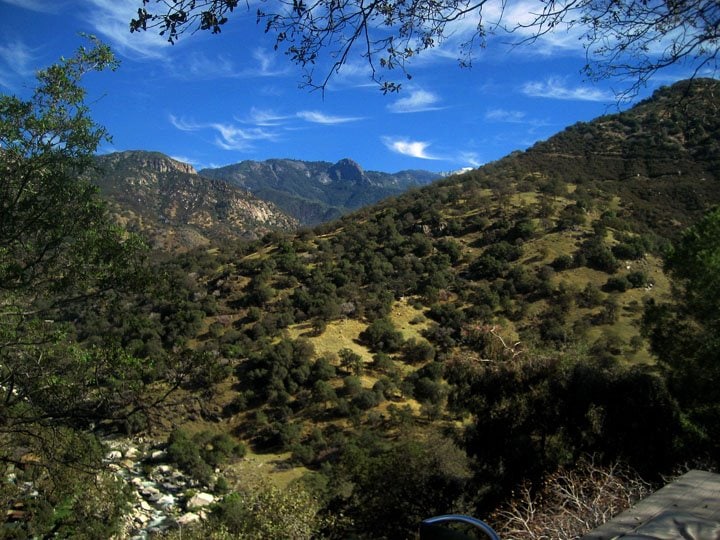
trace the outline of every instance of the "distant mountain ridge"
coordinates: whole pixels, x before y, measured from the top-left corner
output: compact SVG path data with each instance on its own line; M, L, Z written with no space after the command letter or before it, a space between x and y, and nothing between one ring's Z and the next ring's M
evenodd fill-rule
M273 202L304 225L312 225L331 220L343 214L391 196L400 194L413 187L426 185L440 178L440 174L419 170L405 170L393 174L374 171L366 171L354 160L346 158L334 163L319 161L314 162L289 159L272 159L264 161L246 161L218 168L208 168L198 171L201 175L225 181L248 190L261 199Z
M273 204L259 199L248 192L226 182L201 176L191 165L173 159L159 152L125 151L96 157L97 168L91 180L99 186L101 195L109 201L115 218L128 229L144 233L155 247L175 251L208 244L213 240L225 238L256 238L272 230L292 230L298 227L298 222L284 213Z

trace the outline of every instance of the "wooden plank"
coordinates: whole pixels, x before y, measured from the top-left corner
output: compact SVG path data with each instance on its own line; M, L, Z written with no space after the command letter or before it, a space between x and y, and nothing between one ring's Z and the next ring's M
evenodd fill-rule
M649 534L644 538L673 538L678 536L671 536L670 527L674 526L675 535L677 535L677 526L686 527L694 532L687 538L720 538L720 513L720 475L704 471L692 470L672 482L585 536L581 540L608 540L630 534L642 527L638 533ZM657 532L664 528L666 532Z

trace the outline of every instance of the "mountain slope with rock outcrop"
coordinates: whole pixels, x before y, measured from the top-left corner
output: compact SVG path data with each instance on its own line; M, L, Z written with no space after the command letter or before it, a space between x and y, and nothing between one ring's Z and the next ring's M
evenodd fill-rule
M172 251L183 250L207 244L214 240L237 238L255 239L270 231L279 230L289 231L297 228L297 221L280 210L272 203L260 199L243 189L224 181L200 176L192 166L156 152L130 151L110 154L97 157L95 174L92 179L98 186L103 197L109 201L116 220L129 229L145 234L154 246Z

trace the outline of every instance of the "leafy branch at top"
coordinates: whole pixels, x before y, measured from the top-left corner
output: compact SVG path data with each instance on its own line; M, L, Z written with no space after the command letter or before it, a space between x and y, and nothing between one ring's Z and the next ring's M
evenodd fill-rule
M587 59L584 71L592 79L619 78L625 83L619 97L631 97L657 72L674 65L686 66L695 74L706 71L716 72L720 39L720 7L715 0L693 0L686 2L668 2L637 0L552 0L537 2L537 7L528 20L509 20L512 7L508 1L470 0L279 0L257 10L255 22L264 24L265 32L275 36L275 50L280 49L304 71L303 86L324 90L332 78L355 57L361 57L368 66L371 78L386 92L396 92L402 87L398 80L411 78L408 67L411 60L430 49L439 47L454 35L462 35L457 55L461 67L471 66L476 50L487 46L489 36L500 29L520 35L517 46L529 46L537 40L556 32L578 31ZM142 6L130 23L131 32L153 29L173 43L183 34L206 29L217 35L240 5L239 0L142 0ZM472 21L471 30L463 30L461 21Z

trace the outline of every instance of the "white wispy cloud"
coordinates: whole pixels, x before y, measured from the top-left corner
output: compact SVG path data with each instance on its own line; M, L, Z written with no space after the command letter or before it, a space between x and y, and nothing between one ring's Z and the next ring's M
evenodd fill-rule
M253 124L258 126L269 127L279 126L283 124L293 117L293 116L284 115L277 113L272 110L260 109L252 107L248 116L247 123Z
M177 66L176 75L182 78L197 80L202 80L222 78L234 78L240 76L240 71L231 59L223 55L219 55L214 57L210 57L204 53L192 52L181 66Z
M134 0L87 0L90 7L85 20L92 25L95 33L99 34L109 41L112 47L123 54L133 57L144 59L159 59L164 57L172 46L162 37L151 31L130 33L129 28L129 21L137 14L138 2Z
M16 40L4 44L0 44L0 85L9 88L14 89L18 82L31 76L34 72L37 58L33 49L20 40Z
M588 101L601 102L609 102L613 101L614 97L612 93L596 88L585 86L578 86L572 87L567 85L563 79L555 77L551 77L543 81L533 81L525 83L522 87L522 93L528 96L564 100Z
M394 113L410 113L437 110L441 108L435 105L441 100L437 95L431 92L423 90L414 90L407 96L399 99L387 106L389 110Z
M228 79L275 78L288 74L288 69L275 67L277 54L259 48L252 51L250 58L241 59L225 54L207 54L202 52L192 51L185 55L173 57L173 61L166 65L174 77L181 79L198 80Z
M534 24L537 17L541 12L544 4L539 3L534 0L520 0L510 3L502 2L501 6L496 2L493 9L493 17L497 18L501 9L503 31L499 37L504 41L516 44L532 40L532 46L525 45L521 47L522 54L530 54L547 56L561 52L573 51L584 55L584 49L580 42L588 28L578 23L571 25L561 21L549 31L544 32L545 28L541 28Z
M387 148L396 153L420 159L431 160L442 160L443 158L430 154L426 151L430 145L430 143L422 141L413 141L403 138L387 137L388 136L382 138L383 142Z
M170 155L169 157L174 160L183 163L189 164L195 167L200 163L196 160L192 158L186 156L176 155Z
M271 51L264 48L255 48L251 57L256 61L257 65L254 71L257 76L271 77L278 76L287 73L287 68L278 68L275 66L278 54L274 51Z
M476 152L466 151L467 152L462 152L458 155L457 160L458 162L466 164L471 168L479 167L484 163Z
M364 88L377 87L377 84L371 81L372 71L369 65L364 58L349 57L339 70L333 72L332 76L328 82L328 89L336 90L346 88Z
M267 141L273 141L278 139L278 133L258 127L251 127L247 128L228 123L211 122L205 123L198 123L179 118L171 114L169 118L172 125L180 131L191 132L206 130L212 130L218 133L213 141L219 147L226 150L238 150L243 151L252 149L254 147L253 143L260 140Z
M494 62L509 55L538 56L546 57L560 54L564 55L581 56L585 54L581 38L588 29L579 24L572 27L566 24L559 24L549 32L538 35L538 28L531 25L543 4L533 0L490 0L482 3L482 12L476 9L446 26L444 39L433 48L425 50L414 58L409 66L410 71L421 65L456 63L459 58L464 59L470 43L471 61L476 62L488 60ZM482 19L486 48L480 47L484 40L477 38L478 26Z
M512 110L508 110L500 108L486 110L485 117L486 120L498 122L517 123L524 122L526 115L526 113L522 111Z
M63 3L51 0L0 0L2 2L7 4L37 12L46 13L55 13L60 8L62 8L62 4Z
M362 117L347 117L330 115L317 111L301 111L296 113L297 117L308 122L313 123L328 125L340 124L362 120Z

